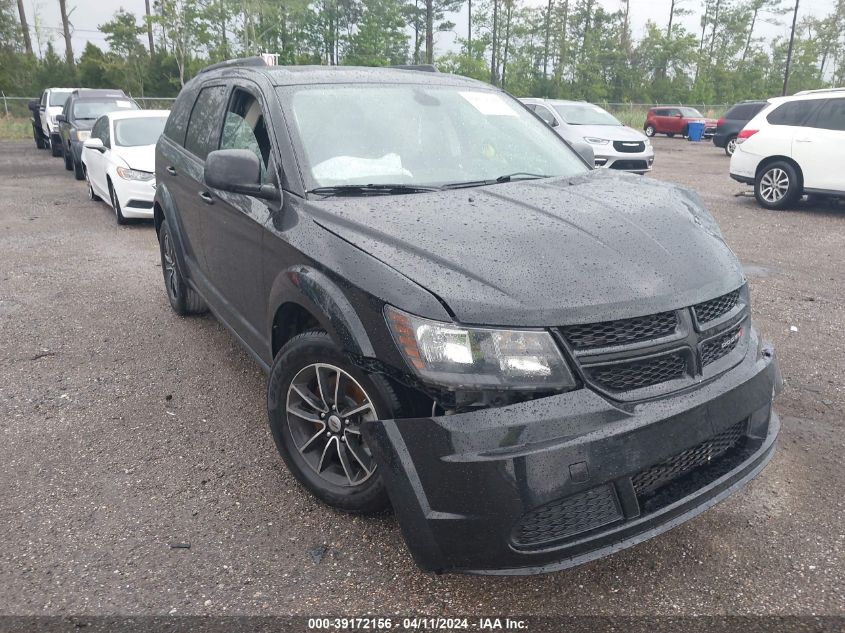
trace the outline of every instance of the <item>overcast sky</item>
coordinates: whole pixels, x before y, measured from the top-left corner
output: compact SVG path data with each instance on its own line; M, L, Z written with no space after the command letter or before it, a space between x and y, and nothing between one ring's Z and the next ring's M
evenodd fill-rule
M73 43L75 54L79 55L89 39L102 48L106 47L105 35L97 31L97 26L108 20L118 9L123 8L140 16L145 12L144 0L68 0L68 5L72 10L70 17L73 27ZM51 35L61 53L62 48L61 37L61 23L57 0L24 0L31 27L37 14L45 34ZM671 0L631 0L631 18L635 37L643 33L646 22L650 19L665 26ZM800 0L799 17L806 15L825 15L832 11L836 0ZM763 24L759 30L759 36L773 38L785 34L789 27L790 18L784 16L780 25ZM685 6L695 10L695 14L683 20L688 29L696 32L703 0L687 0ZM437 35L436 50L442 52L451 49L455 38L455 33L442 33ZM462 37L466 37L466 8L462 12L452 17L451 21L456 23L455 31ZM610 11L616 10L623 4L618 0L598 0ZM545 5L546 0L527 0L532 5ZM792 0L784 0L784 5L794 6Z

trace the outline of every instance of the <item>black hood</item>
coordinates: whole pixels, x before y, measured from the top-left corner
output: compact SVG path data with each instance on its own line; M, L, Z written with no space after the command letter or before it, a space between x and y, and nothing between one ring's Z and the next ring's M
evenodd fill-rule
M495 325L550 326L637 316L686 306L721 295L740 286L745 281L738 260L725 243L715 222L692 190L641 177L598 170L574 179L544 179L441 192L393 196L339 197L310 203L317 223L405 275L440 298L459 322Z

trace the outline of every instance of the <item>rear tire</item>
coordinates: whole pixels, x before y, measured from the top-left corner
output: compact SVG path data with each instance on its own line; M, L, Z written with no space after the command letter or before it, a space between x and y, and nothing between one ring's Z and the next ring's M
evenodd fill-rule
M791 163L784 161L775 161L762 168L755 179L755 196L759 204L765 208L776 210L785 209L793 206L801 195L802 187L798 172Z
M278 353L272 367L268 383L268 416L277 449L290 471L303 486L324 503L345 512L369 514L382 511L389 507L389 498L370 451L360 433L360 424L365 421L403 417L400 401L395 389L381 376L367 374L349 362L348 357L326 332L313 330L294 336ZM337 384L341 384L341 392L334 390ZM356 409L366 407L370 407L356 414Z
M172 237L171 230L165 218L159 229L159 239L161 263L168 299L173 310L180 316L186 316L192 314L199 314L207 311L207 307L198 293L188 286L179 268L178 259L176 255L176 244Z
M73 160L71 152L64 151L63 153L64 165L66 170L71 171L73 170Z
M734 153L736 149L737 144L736 139L736 135L728 137L724 150L727 156L731 157Z

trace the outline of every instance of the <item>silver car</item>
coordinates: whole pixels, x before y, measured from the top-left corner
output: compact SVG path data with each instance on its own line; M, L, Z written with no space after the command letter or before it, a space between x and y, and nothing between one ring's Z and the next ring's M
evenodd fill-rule
M644 134L625 125L601 107L586 102L532 98L525 98L520 100L555 130L559 135L572 144L586 143L592 148L595 158L595 166L632 172L642 174L650 171L654 160L654 151L650 141Z

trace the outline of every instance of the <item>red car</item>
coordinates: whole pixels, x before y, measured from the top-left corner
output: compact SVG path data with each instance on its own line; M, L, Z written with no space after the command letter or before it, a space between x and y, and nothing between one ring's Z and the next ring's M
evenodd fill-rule
M705 122L704 138L711 138L716 131L717 123L716 119L707 119L695 108L679 106L659 106L649 109L643 129L645 133L649 138L660 132L672 138L676 133L687 137L688 125L692 122Z

